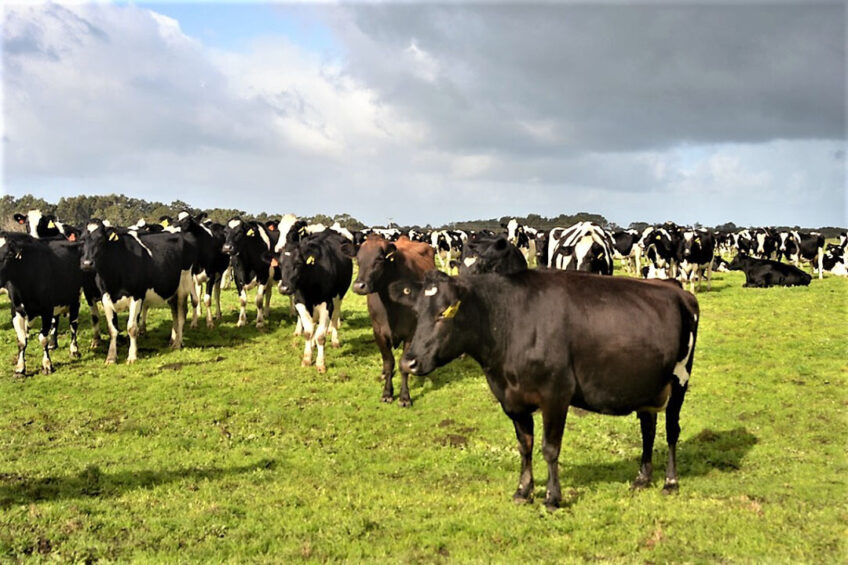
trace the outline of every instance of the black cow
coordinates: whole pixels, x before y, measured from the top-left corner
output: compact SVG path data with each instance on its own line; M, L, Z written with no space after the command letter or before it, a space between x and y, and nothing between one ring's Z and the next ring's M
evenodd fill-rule
M311 366L313 345L317 347L316 368L320 374L326 372L324 349L326 333L330 330L332 347L337 348L341 345L338 337L342 300L350 285L352 277L352 260L341 248L347 240L343 235L329 229L313 235L309 235L286 243L276 255L268 254L265 258L276 259L280 269L280 281L278 287L281 293L292 296L306 342L301 366Z
M167 302L171 309L172 317L171 348L180 349L186 312L186 300L192 291L191 267L194 250L190 249L183 234L166 232L147 234L139 234L133 231L106 226L102 221L95 219L89 221L81 237L83 246L80 262L83 271L94 271L110 335L110 343L105 364L114 364L117 359L117 340L116 311L127 306L129 310L127 329L130 341L127 363L137 361L137 338L140 332L138 317L142 310L151 304L156 305Z
M740 252L734 258L728 267L732 270L742 270L746 276L746 283L742 286L749 287L793 286L805 286L809 285L812 277L796 267L776 261L751 257Z
M71 332L70 347L70 357L74 359L80 357L77 342L78 317L80 305L80 291L83 281L80 265L79 245L64 239L47 241L22 234L0 233L0 285L6 289L11 300L12 320L18 343L18 357L14 374L25 375L26 371L25 355L28 339L28 321L40 316L42 325L38 338L43 349L42 372L48 374L53 372L53 365L49 355L49 336L55 316L61 312L68 312Z
M237 326L244 326L247 320L246 315L247 290L256 285L257 291L255 303L257 309L256 328L262 328L270 313L270 301L273 290L271 280L279 280L279 269L270 265L264 255L275 248L280 236L279 230L270 230L260 222L243 220L239 217L234 217L228 222L225 234L225 242L221 250L232 257L238 257L237 263L233 265L233 273L240 302L240 310Z
M532 493L533 412L541 409L544 429L543 453L549 472L545 505L556 509L561 501L558 461L568 406L613 415L638 414L642 433L642 463L633 487L644 487L651 483L653 446L658 412L665 409L669 457L664 490L677 490L676 447L679 435L679 414L691 375L699 312L697 300L674 283L618 277L599 277L583 273L529 270L509 275L479 275L452 279L441 274L430 274L421 282L402 281L391 286L390 296L414 309L419 321L411 344L401 361L401 368L422 376L466 353L480 363L493 393L514 424L521 457L521 470L515 500L527 501Z
M429 244L409 241L405 236L393 243L379 236L370 235L357 251L352 244L345 244L344 248L347 254L356 256L359 267L358 277L353 284L353 292L367 296L367 304L375 339L383 361L382 377L384 384L381 400L385 402L393 402L393 377L395 360L392 349L403 344L404 352L415 331L416 317L412 309L389 298L389 284L399 280L420 280L429 270L435 270L434 251ZM405 408L412 405L408 385L408 371L401 369L401 390L399 396L399 405Z
M25 226L27 233L34 238L47 238L61 236L71 241L77 241L81 232L78 228L63 223L57 220L55 215L49 214L44 214L39 210L31 210L25 215L18 213L13 216L14 220L21 225Z
M221 319L220 290L223 274L229 264L229 258L222 250L225 240L225 227L220 224L204 225L203 220L206 214L203 213L196 217L191 216L188 212L183 211L178 214L175 224L182 233L191 234L195 241L197 254L192 266L192 273L194 284L193 298L202 296L202 303L206 308L206 324L209 329L215 328L212 313L212 298L215 297L217 310L215 318ZM190 328L196 328L201 310L200 306L201 301L199 300L193 304ZM207 287L202 293L204 282Z
M640 261L641 257L641 249L639 245L640 236L639 232L633 229L615 231L612 233L614 256L621 259L626 272L639 276L641 269Z
M678 278L682 281L688 281L690 286L689 290L695 293L695 278L698 282L698 290L701 289L702 281L705 270L708 283L708 290L711 290L712 269L715 247L715 241L712 233L706 229L684 230L677 246L675 257L678 265Z
M484 234L477 233L471 235L466 242L458 263L452 262L452 266L456 266L460 275L469 274L496 273L507 274L528 269L524 254L504 236L488 236Z

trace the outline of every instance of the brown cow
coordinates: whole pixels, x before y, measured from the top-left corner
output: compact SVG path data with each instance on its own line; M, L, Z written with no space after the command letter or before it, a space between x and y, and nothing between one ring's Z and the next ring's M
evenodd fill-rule
M358 277L353 284L353 292L367 296L367 303L375 338L383 360L382 376L385 382L382 397L383 402L393 402L393 386L392 381L395 364L392 348L404 343L404 353L415 331L416 317L412 308L390 300L388 288L390 283L399 280L421 280L426 272L435 270L434 251L427 243L412 242L405 235L393 243L377 235L370 235L355 253L359 267ZM401 371L402 384L399 399L400 406L405 407L412 405L408 385L408 372ZM354 255L354 247L347 245L348 254Z

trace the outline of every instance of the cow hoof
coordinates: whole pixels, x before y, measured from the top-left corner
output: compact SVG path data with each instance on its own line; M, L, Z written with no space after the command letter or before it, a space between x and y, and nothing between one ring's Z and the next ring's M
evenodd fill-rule
M215 326L214 322L210 321L208 321L206 325L207 327L207 329L212 330L216 327Z
M243 327L246 325L246 321L240 319L237 323L237 327Z
M400 397L398 403L400 407L410 407L412 406L412 402L410 398L406 398Z
M325 374L327 371L325 366L323 365L316 365L316 369L318 373L323 374Z
M332 342L331 345L334 349L337 349L341 347L341 346L340 342Z
M112 365L116 364L116 360L114 359L109 359L107 358L105 362L105 365Z
M309 359L304 358L301 362L301 367L307 367L311 366L311 359Z
M532 489L528 489L525 493L520 487L519 489L517 489L512 498L513 502L516 504L521 505L530 503L532 500Z
M546 499L544 504L547 511L552 512L557 511L560 507L560 501L556 499L551 499Z
M679 485L677 481L668 481L668 479L665 483L661 492L665 495L676 494L679 492Z
M26 376L25 370L17 370L17 368L14 372L14 377L17 378L25 378Z
M89 347L90 350L94 350L98 349L101 345L101 342L98 340L92 340Z
M384 394L381 398L381 402L386 403L392 403L394 400L393 395L389 394Z
M174 350L175 351L179 351L181 348L181 344L179 343L172 343L174 344L169 344L170 349Z
M190 328L193 329L197 329L198 325L199 324L195 321L194 321L190 323Z
M48 375L54 372L54 370L52 366L47 366L43 367L41 372L45 375Z
M631 485L631 490L641 490L649 486L652 478L640 474L636 478Z
M129 365L134 364L136 361L136 359L132 358L128 358L126 362Z
M78 351L73 351L69 353L69 357L70 359L75 360L80 359L81 355L80 354Z

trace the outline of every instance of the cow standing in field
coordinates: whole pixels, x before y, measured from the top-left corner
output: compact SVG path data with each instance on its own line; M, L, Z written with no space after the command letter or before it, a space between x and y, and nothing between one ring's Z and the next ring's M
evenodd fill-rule
M306 342L301 366L311 366L313 346L317 347L316 368L320 374L326 372L324 353L325 339L329 329L332 347L338 348L340 344L338 334L340 320L342 300L350 284L352 276L352 260L341 250L346 238L331 229L287 242L274 257L280 267L280 281L278 286L281 293L292 296Z
M775 261L750 257L740 252L731 262L729 266L730 270L742 270L746 276L746 283L742 286L763 288L774 286L809 286L812 277L796 267Z
M632 229L620 230L612 233L614 256L621 259L623 265L626 272L639 276L641 269L641 249L639 245L640 236L639 231Z
M546 244L548 252L547 266L562 270L571 270L589 272L608 275L612 275L614 265L613 258L614 254L612 237L602 228L590 222L579 222L567 229L555 228L549 232Z
M191 265L192 250L188 249L184 234L163 232L150 234L141 234L128 230L113 228L96 219L90 220L81 237L83 247L80 259L81 269L96 272L96 281L110 333L110 342L105 364L114 364L117 359L117 310L127 307L129 311L127 327L130 343L127 363L134 363L137 359L137 338L139 334L138 316L149 303L155 305L167 303L170 307L172 316L171 347L178 350L181 346L183 330L186 314L186 301L192 290Z
M702 281L705 271L708 284L708 290L711 290L712 267L715 247L715 243L712 233L705 229L685 230L678 244L676 256L678 264L678 275L681 280L689 283L689 291L695 293L694 280L698 280L698 290L701 289Z
M494 273L507 274L527 269L528 265L522 252L502 235L498 236L488 236L484 234L472 234L468 239L463 249L460 259L457 265L459 275L471 274Z
M598 277L582 273L528 270L510 275L479 275L452 279L441 273L430 273L421 281L400 281L390 286L390 297L413 309L419 319L415 334L401 361L401 369L424 376L466 352L480 364L492 391L514 424L522 465L514 500L527 502L533 491L532 457L534 436L533 412L541 410L544 431L542 452L549 468L545 505L552 509L561 503L558 460L569 405L612 416L637 412L642 432L642 459L633 487L647 487L652 481L652 455L658 411L665 410L669 455L664 491L677 490L676 447L679 436L679 416L692 368L699 312L697 300L673 282L643 281L620 277Z
M237 326L241 327L247 324L246 308L247 298L246 291L255 285L257 289L255 304L257 309L256 328L262 328L270 314L270 301L273 290L271 281L279 279L278 268L271 266L263 257L276 247L280 234L279 229L269 230L267 226L259 222L242 220L239 216L229 220L225 232L225 242L221 250L234 259L231 263L240 303L239 316Z
M229 258L222 250L225 240L225 230L221 224L207 226L202 223L205 213L193 218L188 212L183 211L178 214L175 224L182 233L191 234L195 240L197 254L192 266L192 273L194 284L193 302L191 328L196 328L201 310L201 302L206 309L206 324L208 329L214 329L214 323L212 313L212 301L214 296L217 309L216 318L221 319L220 294L222 277L224 272L229 266ZM202 287L206 285L204 293Z
M42 325L38 338L43 349L42 372L47 375L54 370L49 350L51 328L55 328L54 319L61 312L68 313L70 321L70 359L79 358L77 340L78 318L80 303L80 291L83 281L80 265L79 245L63 239L48 241L17 233L13 234L0 232L0 285L7 290L11 302L12 320L18 343L18 354L15 375L26 375L25 357L28 340L28 322L40 316Z
M389 297L389 284L399 280L421 280L427 272L435 270L434 251L430 245L410 241L404 236L393 243L381 237L372 235L367 238L356 252L351 244L344 245L348 255L355 255L359 266L358 275L353 285L353 292L367 296L367 304L375 339L383 360L382 376L384 383L381 401L392 402L394 398L392 381L395 365L395 360L392 349L403 344L404 353L415 331L416 320L415 313L409 305L401 304ZM401 389L399 397L400 406L407 407L412 405L408 385L408 370L401 368Z
M643 251L647 264L642 270L643 277L650 279L666 279L675 277L677 268L676 257L676 251L677 241L672 231L665 227L656 227L650 226L643 231L639 244Z

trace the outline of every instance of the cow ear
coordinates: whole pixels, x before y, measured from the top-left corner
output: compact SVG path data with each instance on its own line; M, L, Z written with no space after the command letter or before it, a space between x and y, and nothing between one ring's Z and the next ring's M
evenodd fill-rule
M499 251L503 251L503 250L507 249L508 243L506 239L506 238L501 237L496 240L495 245L495 249Z
M415 304L422 287L422 283L417 281L400 280L391 283L389 286L389 296L392 301L411 307Z
M22 225L24 225L26 221L26 216L22 214L18 213L15 213L13 217L16 222Z
M385 253L385 258L390 261L394 261L397 250L396 246L392 243L388 243Z
M110 229L107 232L108 236L107 234L108 241L109 241L113 242L118 241L119 237L117 233L114 229Z
M67 239L72 242L78 241L77 240L77 238L76 233L72 232L69 234Z
M346 239L341 245L341 250L344 255L351 258L355 258L357 254L358 250L358 246L354 243Z

